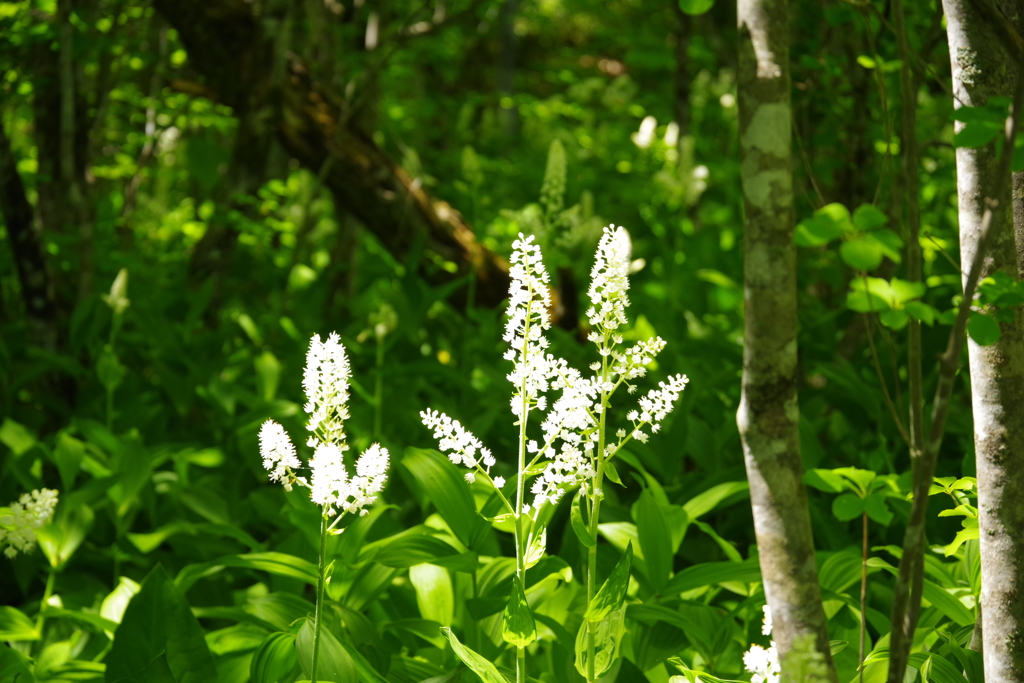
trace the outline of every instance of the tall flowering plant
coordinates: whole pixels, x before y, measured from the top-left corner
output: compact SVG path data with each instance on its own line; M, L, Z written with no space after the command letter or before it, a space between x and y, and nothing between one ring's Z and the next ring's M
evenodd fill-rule
M609 669L617 656L623 605L629 570L628 562L598 591L596 572L598 523L607 463L632 439L644 442L657 431L688 382L685 375L673 375L639 399L637 407L626 414L629 425L611 432L610 412L613 396L624 384L630 393L666 342L657 337L625 347L621 329L628 324L627 315L631 243L625 228L606 226L597 249L589 291L590 306L587 315L591 328L588 339L597 346L597 358L586 375L549 353L544 333L550 326L549 280L540 251L533 238L521 234L512 247L510 292L504 340L509 345L504 357L514 364L508 378L512 384L511 409L519 431L515 496L512 502L503 494L504 478L490 475L496 459L483 443L464 428L460 422L434 410L422 411L421 417L452 462L468 467L467 481L481 477L493 487L515 521L517 571L503 630L505 640L517 646L517 681L525 681L525 647L537 637L525 597L518 601L517 594L525 591L525 570L542 556L546 530L539 528L539 512L546 503L557 503L567 490L578 489L578 503L585 505L588 521L573 525L587 549L587 615L577 639L577 669L591 682ZM527 425L532 412L542 413L540 442L530 438ZM526 501L526 479L535 476L530 489L532 502ZM557 392L557 398L549 405L549 392Z
M308 464L310 477L300 476L299 471L303 469L294 445L281 424L269 419L262 425L260 433L260 452L270 480L281 483L287 492L298 486L309 489L312 501L321 507L321 523L318 562L317 596L315 610L311 682L316 683L320 644L321 617L324 600L326 540L329 533L341 533L335 529L345 514L367 514L367 507L373 504L386 483L389 458L387 449L375 443L365 450L356 461L355 474L351 476L344 462L344 453L349 450L344 431L344 422L349 416L348 405L351 370L347 355L338 335L333 332L324 343L318 335L313 336L307 353L303 384L307 399L304 410L309 416L307 446L315 450Z

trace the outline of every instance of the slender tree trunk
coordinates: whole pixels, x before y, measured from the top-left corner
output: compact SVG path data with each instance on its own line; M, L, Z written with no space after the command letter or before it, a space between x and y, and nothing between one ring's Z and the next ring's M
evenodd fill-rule
M775 639L783 659L796 638L810 635L829 664L830 680L835 681L815 559L813 540L799 448L796 258L791 159L791 112L788 52L788 8L786 0L738 0L739 47L738 90L739 97L741 169L745 208L744 265L745 324L742 396L737 418L743 446L765 593L772 612Z
M987 680L1005 682L1024 681L1024 341L1021 311L1017 309L1014 321L1000 324L1002 335L998 342L985 348L968 339L979 497L982 569L982 608L984 612L983 653ZM980 274L982 278L1000 270L1019 278L1009 182L996 180L1002 170L994 146L956 149L961 257L964 273L978 251L986 200L995 200L989 243ZM1011 95L1013 88L1009 58L992 29L970 0L944 0L956 106L984 106L991 97ZM1003 190L999 196L991 196L997 186Z

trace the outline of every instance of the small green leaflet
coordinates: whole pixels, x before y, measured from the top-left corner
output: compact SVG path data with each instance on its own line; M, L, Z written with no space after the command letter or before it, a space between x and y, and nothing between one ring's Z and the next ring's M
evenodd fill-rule
M513 576L512 588L508 603L505 609L502 624L502 636L505 641L519 648L523 648L534 642L537 637L536 627L533 616L525 596L522 584L518 576Z
M442 627L441 631L448 640L453 650L462 662L481 678L484 683L508 683L498 671L494 664L460 642L450 628Z
M621 609L627 592L633 556L632 542L628 543L626 551L598 592L591 603L585 617L586 621L597 622L601 621L614 611Z

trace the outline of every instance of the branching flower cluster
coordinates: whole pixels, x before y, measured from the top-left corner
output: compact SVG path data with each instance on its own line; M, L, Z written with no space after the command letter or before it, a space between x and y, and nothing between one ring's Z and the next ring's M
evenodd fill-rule
M309 465L312 476L308 479L297 474L301 464L293 444L282 426L271 419L265 422L260 430L260 448L264 466L271 481L280 481L288 492L296 484L310 489L312 500L323 508L326 515L336 512L367 514L366 508L375 502L387 479L389 456L387 449L374 443L357 459L355 475L350 477L344 461L344 452L349 449L344 432L344 422L348 417L350 365L344 348L337 333L332 333L324 343L317 334L312 338L308 352L303 383L307 398L305 410L309 415L307 430L311 433L306 444L315 450Z
M544 332L550 327L548 277L542 262L540 250L531 237L520 236L513 246L510 295L504 339L510 346L504 357L515 364L508 378L513 383L512 412L521 422L533 408L547 413L541 425L543 443L530 440L525 448L535 463L546 457L548 463L532 485L535 511L546 502L557 502L566 489L576 486L588 487L597 474L599 460L611 457L632 438L646 443L650 433L656 433L689 381L684 374L672 376L639 400L637 409L627 413L632 426L609 435L606 423L610 397L624 383L633 394L632 381L645 375L648 367L666 344L660 337L642 341L625 348L619 329L628 324L627 315L631 243L626 229L609 225L600 240L591 275L587 316L592 329L588 337L597 347L600 359L589 367L593 374L587 376L548 353ZM485 447L456 420L432 410L421 412L422 422L433 431L441 449L454 462L472 469L466 479L473 481L477 473L488 475L495 459ZM558 396L548 410L545 392L558 392ZM499 489L503 480L495 477ZM604 453L597 453L603 443Z
M7 544L4 553L8 558L15 558L19 552L31 553L37 541L37 531L45 526L51 519L58 501L58 493L54 490L44 488L22 494L17 501L11 503L5 514L0 514L0 545Z
M773 639L767 649L759 645L753 645L743 656L744 666L752 675L751 679L752 683L778 683L781 675L780 663L776 645ZM764 614L764 621L761 634L768 636L772 635L772 620L769 606L765 604L763 608Z

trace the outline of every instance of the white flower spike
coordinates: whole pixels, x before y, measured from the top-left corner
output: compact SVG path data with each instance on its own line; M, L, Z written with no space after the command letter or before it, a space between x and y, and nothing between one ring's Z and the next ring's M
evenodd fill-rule
M19 552L30 553L33 549L37 540L36 532L48 524L52 517L58 501L58 491L43 488L24 494L15 502L11 503L6 514L0 515L0 545L8 544L3 553L9 558L14 558Z

